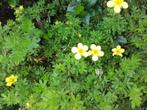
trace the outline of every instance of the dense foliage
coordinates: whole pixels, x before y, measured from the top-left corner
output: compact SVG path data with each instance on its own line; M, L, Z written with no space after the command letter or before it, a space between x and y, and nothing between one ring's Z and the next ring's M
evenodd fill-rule
M146 110L147 100L147 67L146 69L147 64L146 60L147 56L147 32L146 34L147 22L145 9L146 0L125 0L128 4L128 9L122 9L120 13L115 14L113 8L107 7L107 0L39 0L36 2L29 0L24 1L22 0L8 0L7 2L4 1L0 2L1 10L5 3L12 11L12 13L15 17L6 21L8 23L2 22L0 24L0 78L1 76L0 85L0 109L3 110ZM103 57L99 58L98 61L92 61L91 56L87 57L83 57L79 60L76 59L71 51L72 47L75 47L79 42L90 47L91 44L100 45L104 53ZM122 56L113 55L112 50L119 45L125 50Z

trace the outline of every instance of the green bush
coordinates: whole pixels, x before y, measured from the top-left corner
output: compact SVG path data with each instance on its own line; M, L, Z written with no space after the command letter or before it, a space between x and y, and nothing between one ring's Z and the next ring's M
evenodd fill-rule
M101 0L66 0L68 1L60 0L38 0L38 2L28 1L23 2L20 0L15 1L13 0L9 0L8 3L14 11L15 19L7 20L7 24L0 23L0 74L1 78L0 83L0 109L3 110L146 110L147 96L147 89L146 85L147 81L146 68L147 64L146 60L147 56L147 35L146 31L147 23L145 11L145 0L140 1L132 0L126 0L129 6L128 9L122 9L120 13L115 14L112 8L107 7L107 1ZM83 57L79 60L77 60L71 50L75 46L80 43L85 44L90 48L91 44L99 45L104 53L97 61L92 61L92 55L87 57ZM124 51L122 54L114 54L114 50L119 44ZM23 5L24 9L19 8Z

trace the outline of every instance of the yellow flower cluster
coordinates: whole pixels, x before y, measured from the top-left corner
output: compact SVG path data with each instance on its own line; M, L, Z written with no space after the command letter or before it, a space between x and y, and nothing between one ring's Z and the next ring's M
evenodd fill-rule
M98 45L97 47L95 44L93 44L90 46L90 50L88 52L88 46L86 45L81 44L83 43L78 43L77 47L72 47L71 51L75 54L75 58L78 60L81 59L82 55L84 57L92 56L92 60L95 61L97 61L100 57L104 56L104 52L101 50L101 46ZM124 51L125 53L125 49L121 48L121 47L119 44L117 47L112 49L112 55L115 56L116 55L117 56L121 56L122 58Z
M15 9L15 13L17 17L18 16L22 13L24 9L23 6L19 6L19 8Z
M128 8L128 3L123 0L111 0L107 2L107 6L111 8L112 7L114 7L114 12L116 13L120 13L121 12L121 8L126 9Z
M6 86L10 87L11 86L14 84L16 83L14 82L16 82L18 77L17 76L12 74L13 75L11 75L8 77L6 77L5 82L6 82Z

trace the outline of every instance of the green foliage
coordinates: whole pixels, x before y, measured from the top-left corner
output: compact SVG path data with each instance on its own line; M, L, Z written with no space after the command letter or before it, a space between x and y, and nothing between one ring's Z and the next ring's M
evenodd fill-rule
M8 0L8 2L10 6L15 7L19 2L19 0Z
M39 37L40 32L36 29L35 28L30 20L26 19L25 20L21 20L23 21L17 24L13 24L13 21L8 22L8 25L1 27L1 30L3 30L1 34L1 38L3 42L2 41L1 48L1 70L5 70L5 67L8 70L13 68L13 67L17 65L23 61L24 61L27 54L30 54L34 51L32 50L38 47ZM6 31L4 30L7 29ZM11 24L12 22L12 26ZM5 37L6 36L8 37Z
M140 106L141 102L141 96L142 94L140 89L135 87L133 89L132 87L132 91L131 89L129 96L131 101L132 108L136 108L134 107L138 106L136 107Z
M90 19L91 21L92 17L97 16L102 14L102 2L104 1L100 0L83 0L85 1L79 0L74 0L70 2L67 8L67 12L72 12L73 15L81 17L83 22L87 24L90 24Z
M13 109L18 110L146 110L147 92L146 84L147 82L146 53L146 16L143 12L145 6L144 1L128 0L129 6L129 10L123 10L121 14L114 14L110 10L106 8L106 1L102 0L55 0L52 1L48 0L38 0L38 2L31 3L34 5L29 5L24 2L22 3L25 7L23 13L16 17L15 20L8 20L6 25L0 25L0 74L1 78L0 83L0 110L9 110ZM93 62L91 56L77 60L71 52L71 48L76 46L80 42L90 47L91 44L100 45L105 54L104 56L100 58L97 62ZM116 56L112 56L112 49L118 45L121 45L125 50L122 57ZM7 88L5 80L12 74L17 75L18 77L16 83ZM143 3L143 7L139 5Z
M146 16L141 13L140 16L142 17L136 17L138 16L134 13L140 13L140 11L135 8L133 10L134 15L133 15L129 17L131 19L132 18L136 19L134 21L130 20L132 21L129 20L130 23L128 24L132 27L130 28L131 32L133 32L132 35L133 37L131 39L132 43L138 48L146 49L146 44L147 40L146 35L147 37L146 29L145 29L147 25L147 23ZM134 28L134 24L136 24L135 26Z
M120 34L125 31L127 25L125 24L127 24L126 21L122 16L119 15L117 16L104 17L103 22L100 23L102 24L100 24L102 32L106 33L106 35L113 35L114 36L117 32L118 35L122 35Z

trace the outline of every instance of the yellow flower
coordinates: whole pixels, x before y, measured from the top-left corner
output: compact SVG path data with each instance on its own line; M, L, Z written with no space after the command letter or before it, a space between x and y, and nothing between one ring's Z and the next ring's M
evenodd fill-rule
M6 85L6 86L10 86L9 87L13 85L11 84L14 84L17 80L17 76L13 75L10 76L5 79Z
M105 54L103 53L105 52L101 51L101 46L97 46L94 44L93 44L90 46L91 50L89 51L89 55L92 55L92 59L93 61L97 61L99 57L101 57Z
M113 55L114 56L115 55L123 57L122 56L124 55L122 55L125 51L126 50L120 47L122 46L118 45L117 47L112 49Z
M116 13L120 13L121 9L121 8L126 9L128 8L128 3L123 0L110 0L107 2L107 6L111 8L112 7L114 7L114 12Z
M88 51L87 53L88 47L87 45L83 45L82 43L78 43L77 47L72 47L71 51L73 52L71 53L75 53L75 58L79 60L82 56L87 57L88 55Z

